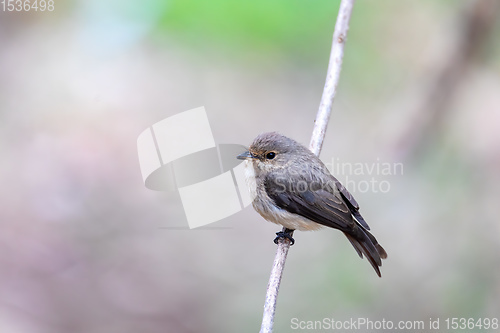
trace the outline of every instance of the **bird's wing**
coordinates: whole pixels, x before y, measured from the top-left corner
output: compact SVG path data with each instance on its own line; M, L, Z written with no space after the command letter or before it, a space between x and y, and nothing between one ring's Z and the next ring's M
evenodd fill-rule
M359 220L357 221L353 218L352 211L348 204L344 201L343 196L336 191L323 184L312 181L305 176L285 177L276 177L271 174L265 178L264 184L267 195L273 200L277 206L291 213L297 214L313 221L317 223L343 231L357 252L360 257L366 256L376 273L380 276L381 259L388 257L385 250L380 246L374 236L369 233L363 226Z
M303 179L301 184L308 184L308 189L281 178L279 182L271 175L266 177L264 185L268 196L275 202L277 206L291 213L300 215L322 225L338 229L348 233L354 228L356 223L352 217L350 209L346 205L341 197L336 195L321 187L320 184L312 184Z
M370 228L366 221L364 219L359 212L359 205L350 192L333 176L331 176L335 181L336 186L347 205L350 210L352 214L356 219L366 230L370 230Z

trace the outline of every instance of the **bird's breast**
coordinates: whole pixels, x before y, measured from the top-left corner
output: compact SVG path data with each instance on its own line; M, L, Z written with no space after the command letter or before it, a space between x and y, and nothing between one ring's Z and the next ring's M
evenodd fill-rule
M289 229L298 230L317 230L323 226L299 215L287 211L277 206L271 198L267 194L264 184L264 179L256 174L255 167L251 161L245 161L245 176L248 188L252 198L254 198L252 204L255 210L265 219L276 224L279 224Z

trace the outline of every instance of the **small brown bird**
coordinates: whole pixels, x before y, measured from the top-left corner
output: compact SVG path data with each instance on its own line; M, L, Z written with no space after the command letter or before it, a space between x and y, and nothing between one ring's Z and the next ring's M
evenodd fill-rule
M359 212L359 205L347 190L328 170L321 160L308 149L295 141L275 132L260 134L250 146L248 151L237 156L238 159L244 159L246 164L245 168L246 180L253 198L253 206L258 213L267 220L285 227L285 232L279 232L276 241L280 237L288 238L294 242L289 233L294 230L315 230L325 226L338 229L344 233L361 258L365 255L380 278L380 267L387 256L386 252L369 231L369 227Z

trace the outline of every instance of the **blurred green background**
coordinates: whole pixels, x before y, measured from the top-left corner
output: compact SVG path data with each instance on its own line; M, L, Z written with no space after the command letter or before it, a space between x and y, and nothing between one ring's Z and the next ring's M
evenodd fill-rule
M143 185L136 150L136 138L146 128L168 116L205 105L216 142L248 145L257 134L275 130L308 145L324 83L339 1L256 0L251 2L184 0L131 2L126 1L56 1L54 12L0 12L0 332L180 332L255 332L259 329L267 283L276 247L272 241L278 227L266 222L250 207L205 229L189 230L178 193L151 192ZM345 51L343 71L321 157L327 163L403 164L402 173L336 174L354 194L373 232L389 254L379 280L366 260L360 260L340 231L297 232L287 262L278 301L275 332L291 332L291 320L362 319L425 322L439 318L444 333L446 317L499 318L500 309L500 130L500 79L499 6L495 0L426 1L360 0L355 3ZM388 192L355 185L370 182L389 184Z

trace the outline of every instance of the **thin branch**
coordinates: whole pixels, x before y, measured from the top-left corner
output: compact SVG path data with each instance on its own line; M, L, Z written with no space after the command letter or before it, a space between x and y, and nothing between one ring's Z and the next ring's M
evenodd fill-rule
M325 84L309 147L312 152L319 156L323 143L332 107L334 96L335 98L341 70L344 51L344 46L349 26L349 22L354 2L354 0L342 0L340 6L334 31L331 51ZM263 317L260 333L271 333L273 329L277 298L283 271L290 245L290 240L282 238L280 238L268 285L265 301Z
M278 246L271 273L266 294L263 318L260 333L272 333L277 300L282 274L290 245L290 240L281 238L278 242Z
M332 46L326 80L320 103L319 109L317 114L309 147L312 152L319 156L323 143L331 111L334 98L336 94L342 65L344 51L344 47L347 36L351 14L354 2L354 0L342 0L340 6L333 37Z

